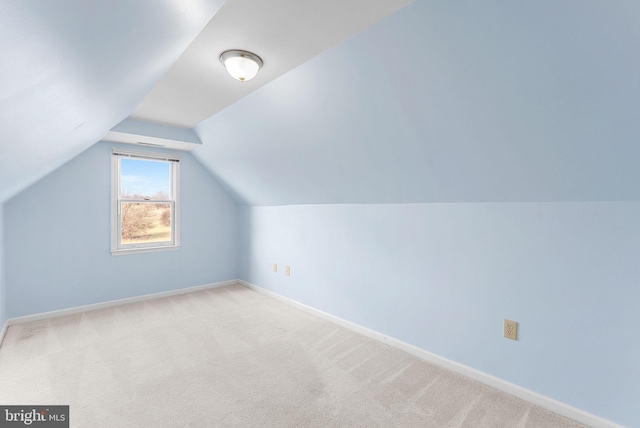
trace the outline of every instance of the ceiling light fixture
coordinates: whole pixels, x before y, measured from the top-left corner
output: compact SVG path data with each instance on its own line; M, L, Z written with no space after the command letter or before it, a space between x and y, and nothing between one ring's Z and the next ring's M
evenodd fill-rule
M230 75L241 82L247 81L255 77L259 70L262 66L263 62L260 57L250 52L239 50L229 50L224 52L220 55L220 59Z

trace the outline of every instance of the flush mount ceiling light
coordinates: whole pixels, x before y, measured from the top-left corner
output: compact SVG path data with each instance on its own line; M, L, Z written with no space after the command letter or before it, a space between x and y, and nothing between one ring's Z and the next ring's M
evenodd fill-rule
M230 75L241 82L247 81L255 77L259 70L262 66L263 62L260 57L250 52L239 50L229 50L224 52L220 55L220 59Z

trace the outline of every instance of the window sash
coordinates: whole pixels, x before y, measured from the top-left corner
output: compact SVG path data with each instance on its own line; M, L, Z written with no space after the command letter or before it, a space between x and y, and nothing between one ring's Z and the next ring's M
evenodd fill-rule
M146 250L176 248L180 246L179 201L179 157L171 155L156 153L131 151L113 148L112 153L113 157L112 164L112 239L111 252L116 255L120 250L124 253L136 250ZM169 199L139 198L127 198L121 196L121 158L134 158L142 160L169 162L170 170L170 191ZM170 204L170 240L139 243L122 243L122 203L135 203L150 204L159 203Z
M159 160L163 161L179 163L180 159L178 156L168 154L139 151L127 150L112 148L112 155L115 156L120 157L137 158L149 160Z

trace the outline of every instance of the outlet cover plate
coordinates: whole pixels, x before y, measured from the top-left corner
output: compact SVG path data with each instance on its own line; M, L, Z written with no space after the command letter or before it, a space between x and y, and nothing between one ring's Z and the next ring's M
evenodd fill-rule
M504 337L509 339L516 340L517 340L518 334L518 323L514 321L506 319L504 319Z

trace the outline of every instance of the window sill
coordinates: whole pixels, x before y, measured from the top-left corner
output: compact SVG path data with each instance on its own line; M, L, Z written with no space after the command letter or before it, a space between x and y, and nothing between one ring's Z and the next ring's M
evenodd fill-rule
M114 256L118 256L123 255L145 253L157 252L174 251L179 250L180 245L174 245L170 246L148 247L140 248L118 249L112 249L110 253Z

